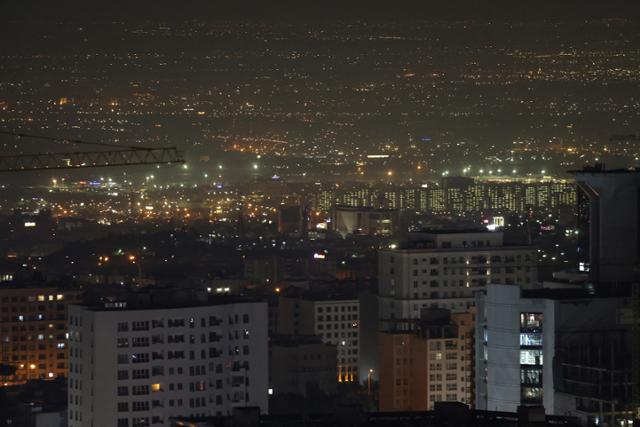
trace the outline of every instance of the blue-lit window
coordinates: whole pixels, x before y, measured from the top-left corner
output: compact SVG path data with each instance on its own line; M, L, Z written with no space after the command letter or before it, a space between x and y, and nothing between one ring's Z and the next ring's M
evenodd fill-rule
M542 346L542 334L540 333L521 333L520 336L520 346Z

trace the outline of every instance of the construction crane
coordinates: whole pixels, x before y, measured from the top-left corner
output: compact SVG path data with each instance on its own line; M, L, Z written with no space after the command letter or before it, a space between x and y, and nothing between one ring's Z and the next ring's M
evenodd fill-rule
M0 130L0 134L17 137L61 142L70 144L99 146L111 148L111 150L91 151L56 152L0 156L0 172L13 172L46 170L125 166L159 164L168 164L185 163L183 152L174 147L149 148L132 146L125 146L107 143L93 142L75 139L59 138Z

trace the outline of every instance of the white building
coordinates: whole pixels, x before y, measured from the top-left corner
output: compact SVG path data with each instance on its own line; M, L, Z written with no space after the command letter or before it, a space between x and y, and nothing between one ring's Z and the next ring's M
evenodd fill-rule
M91 426L96 427L114 427L169 426L171 416L200 416L229 415L233 407L256 406L267 413L268 389L267 308L266 303L220 298L176 307L175 303L165 307L157 303L152 304L111 303L101 307L71 306L69 321L69 427Z
M629 397L632 393L632 371L633 315L631 299L623 297L597 296L587 288L559 287L530 290L521 290L516 286L489 284L485 291L477 293L475 362L476 366L476 408L512 412L520 405L543 405L547 414L576 416L581 420L582 425L629 425L634 413Z
M430 232L412 233L407 243L398 248L389 248L379 252L379 315L381 320L398 319L419 319L421 308L445 308L455 312L464 312L474 304L473 293L491 282L518 285L525 288L534 287L537 281L537 254L535 248L519 246L505 246L501 232L465 231L436 231Z
M555 354L556 300L544 298L521 298L521 288L513 286L489 284L484 292L478 292L476 306L476 408L486 410L516 412L519 405L543 405L548 413L554 413L554 386L553 363Z

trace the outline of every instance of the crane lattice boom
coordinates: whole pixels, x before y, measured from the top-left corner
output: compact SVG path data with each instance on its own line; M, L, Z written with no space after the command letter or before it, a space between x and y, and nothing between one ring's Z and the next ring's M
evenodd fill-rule
M66 169L125 166L153 164L172 164L185 162L183 152L174 147L149 149L145 148L134 148L115 150L80 152L71 152L36 154L28 154L4 156L0 156L0 172L7 172Z

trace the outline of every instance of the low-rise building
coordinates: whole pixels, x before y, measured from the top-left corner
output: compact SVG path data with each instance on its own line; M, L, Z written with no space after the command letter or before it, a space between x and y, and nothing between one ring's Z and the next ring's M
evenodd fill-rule
M269 338L269 385L270 393L275 395L284 394L295 394L306 397L309 391L315 390L331 396L336 390L336 346L331 344L323 343L319 336L312 335L276 335Z

